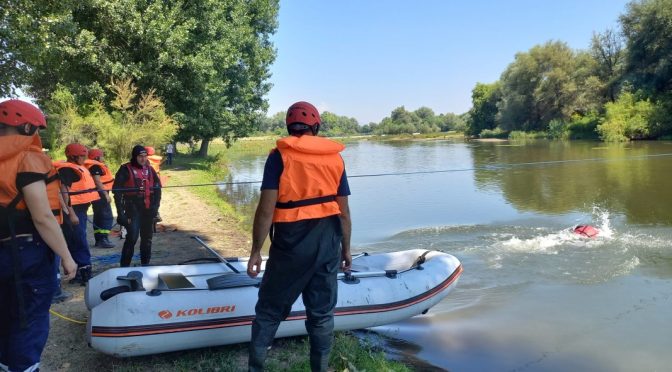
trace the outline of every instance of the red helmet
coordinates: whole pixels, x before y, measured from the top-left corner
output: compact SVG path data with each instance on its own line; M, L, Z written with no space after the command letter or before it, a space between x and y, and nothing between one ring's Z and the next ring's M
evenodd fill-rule
M67 145L65 149L65 154L67 157L74 156L87 156L88 151L87 147L81 144L77 143L72 143L68 145Z
M90 149L88 152L88 158L92 160L94 160L103 156L104 154L102 150L98 149Z
M36 106L24 101L16 99L10 99L0 103L0 123L3 124L16 127L26 124L30 124L36 127L46 128L46 120L44 115Z
M295 123L299 123L304 124L311 126L319 125L321 122L320 116L318 111L313 105L309 103L304 101L300 101L293 104L288 108L286 118L286 125L290 125Z
M145 146L146 152L147 150L147 155L150 156L155 154L155 149L153 147L149 146Z

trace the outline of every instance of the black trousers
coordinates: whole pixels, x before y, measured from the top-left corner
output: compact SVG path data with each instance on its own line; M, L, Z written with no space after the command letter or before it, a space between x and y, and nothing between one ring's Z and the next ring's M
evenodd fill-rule
M149 264L151 257L151 250L153 233L153 229L155 213L152 209L147 209L142 206L131 204L126 206L126 216L130 219L130 223L126 226L127 234L122 250L120 265L122 267L129 267L131 263L134 252L136 242L140 237L140 246L141 264L144 266Z
M263 370L267 349L271 345L281 321L285 320L290 313L292 305L301 294L307 317L305 324L310 340L310 363L312 371L326 371L333 337L334 320L333 316L337 298L337 276L340 263L342 233L339 216L331 216L326 218L290 223L274 224L275 233L259 292L258 301L255 308L256 316L253 322L250 348L249 371L259 371Z

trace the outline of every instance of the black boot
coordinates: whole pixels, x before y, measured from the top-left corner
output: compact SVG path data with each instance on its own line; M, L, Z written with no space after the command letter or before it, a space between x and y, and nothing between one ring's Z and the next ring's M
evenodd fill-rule
M268 347L255 347L251 343L249 347L248 366L248 372L262 372L264 369L265 360L269 349Z
M89 264L88 266L80 267L79 272L81 276L81 286L86 286L87 281L88 282L92 275L92 268Z
M116 247L115 246L115 244L110 241L107 234L100 234L102 235L99 241L96 242L96 247L103 248L107 249Z

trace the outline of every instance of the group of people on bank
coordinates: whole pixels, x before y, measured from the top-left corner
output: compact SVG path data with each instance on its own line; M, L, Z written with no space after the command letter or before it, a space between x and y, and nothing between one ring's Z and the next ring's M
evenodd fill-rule
M92 274L91 254L87 236L88 210L93 205L93 220L95 247L110 248L116 247L108 238L114 222L109 192L113 191L118 223L126 228L127 234L122 250L120 266L130 266L136 242L140 236L141 265L148 265L150 260L153 225L159 209L161 197L161 180L148 161L148 149L139 144L133 148L130 161L122 165L114 176L104 162L104 152L99 149L89 149L80 143L71 143L65 147L66 161L53 161L44 154L38 131L47 127L45 116L36 106L22 100L12 99L0 103L0 371L34 371L39 369L39 360L47 339L49 327L49 309L52 301L64 298L60 288L60 279L86 283Z
M61 266L65 281L74 278L84 283L91 276L91 257L86 236L87 213L90 205L94 208L94 233L97 247L112 247L108 235L113 222L109 190L113 191L118 223L126 228L127 236L122 249L120 266L130 266L136 241L140 237L141 265L150 263L153 224L158 215L161 198L161 179L151 166L153 149L138 145L133 148L129 162L121 166L114 176L105 165L102 151L74 143L66 147L66 161L52 162L43 152L37 130L46 127L45 117L37 107L19 100L0 102L0 305L0 370L17 371L37 371L49 328L49 308L57 286L56 274ZM326 371L332 344L339 269L349 272L352 262L350 247L351 224L348 200L350 193L344 163L340 153L345 148L342 144L317 136L321 123L319 112L312 104L302 101L294 104L287 110L286 123L289 136L280 140L267 159L261 189L261 196L254 218L252 246L247 272L253 278L260 273L262 264L261 249L267 237L271 237L271 246L256 304L249 353L249 371L263 371L266 357L279 325L289 314L293 303L302 295L306 311L306 326L310 340L310 366L313 371ZM169 165L175 148L170 144L167 151Z

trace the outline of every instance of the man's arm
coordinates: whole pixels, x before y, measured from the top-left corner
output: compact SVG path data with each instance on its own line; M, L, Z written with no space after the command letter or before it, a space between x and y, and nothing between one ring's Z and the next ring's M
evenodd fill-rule
M352 226L349 207L348 198L347 196L337 196L336 201L338 204L341 212L339 216L341 223L343 232L342 245L342 256L341 267L343 271L350 271L352 262L350 250L351 230Z
M255 214L253 228L252 245L252 249L248 263L247 272L249 276L254 278L259 274L262 261L260 253L264 242L269 233L272 223L273 215L278 194L278 190L272 189L266 189L261 191L261 196Z
M49 206L49 202L46 189L46 184L43 182L35 182L26 186L21 189L28 209L35 227L41 237L54 253L61 257L64 270L64 280L73 279L76 273L77 267L71 256L61 230Z
M94 175L92 174L93 179L95 184L98 191L102 192L106 199L108 204L112 201L111 200L109 195L110 194L105 191L104 186L101 180L101 176L97 174Z
M117 222L122 226L128 225L128 219L125 214L123 197L124 191L122 191L129 175L126 167L122 165L115 175L115 180L113 184L113 193L117 215Z

